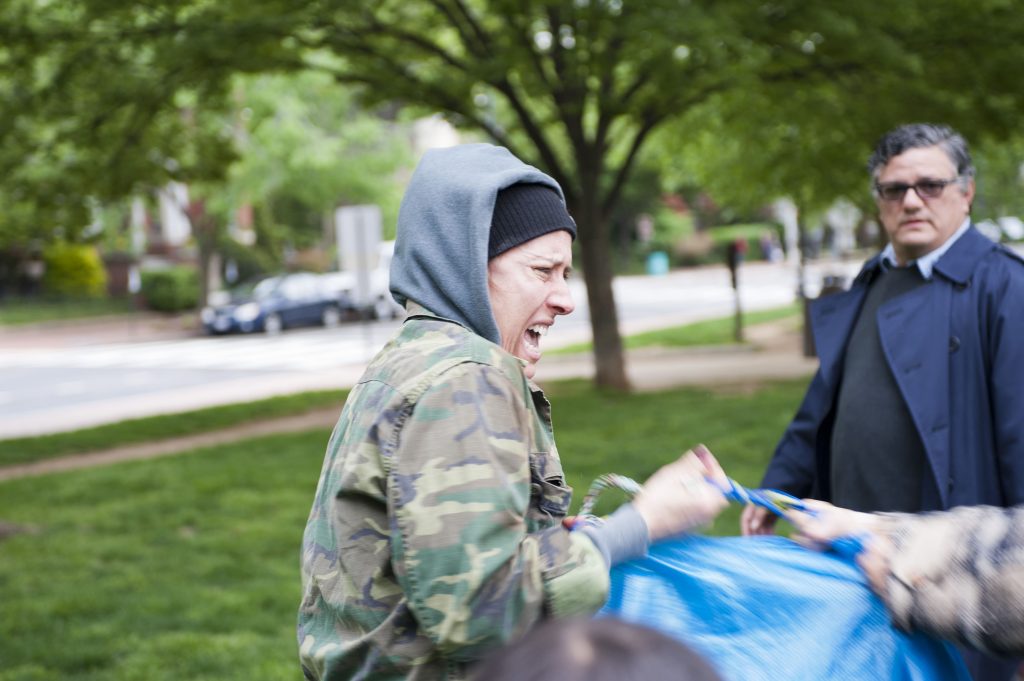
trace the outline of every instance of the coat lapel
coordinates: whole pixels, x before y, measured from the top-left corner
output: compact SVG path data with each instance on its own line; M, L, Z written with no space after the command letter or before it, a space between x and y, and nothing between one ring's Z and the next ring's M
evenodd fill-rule
M882 305L878 311L878 328L885 355L921 438L934 476L942 507L947 507L950 464L949 437L950 418L949 409L949 319L951 287L934 281Z
M849 290L820 298L813 302L810 308L810 321L819 362L819 369L827 387L833 396L841 374L842 360L846 344L860 310L866 291L866 286L854 286Z
M834 397L843 373L843 357L851 334L869 285L879 268L882 259L875 255L862 266L849 290L825 296L811 302L810 313L811 331L814 335L814 348L818 356L818 369L828 391L829 400Z

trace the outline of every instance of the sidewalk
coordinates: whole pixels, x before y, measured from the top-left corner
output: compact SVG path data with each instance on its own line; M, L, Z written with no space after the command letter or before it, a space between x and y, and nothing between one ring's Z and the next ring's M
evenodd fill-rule
M176 339L202 335L197 313L165 314L153 312L140 312L129 315L119 315L44 322L24 325L0 325L0 346L15 348L45 348L75 347L112 342L137 342Z
M803 357L801 329L791 321L754 325L746 329L749 345L737 345L671 349L651 348L629 351L626 359L627 373L635 390L643 392L698 385L751 385L762 381L809 377L817 367L817 359ZM132 460L153 458L269 434L333 428L341 407L271 420L244 424L217 431L12 466L0 467L0 481ZM537 382L542 386L547 382L571 378L592 378L594 374L592 357L587 355L555 355L544 358L538 366Z

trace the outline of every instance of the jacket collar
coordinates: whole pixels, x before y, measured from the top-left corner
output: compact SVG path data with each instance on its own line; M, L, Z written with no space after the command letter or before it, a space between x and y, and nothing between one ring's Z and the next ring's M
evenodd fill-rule
M963 285L967 283L978 263L987 253L997 248L997 244L979 232L972 222L971 228L934 264L934 270L955 283Z
M972 223L969 227L933 265L933 274L937 273L956 284L963 285L967 283L978 262L987 253L997 247L995 243L980 233ZM857 276L854 283L869 283L877 274L882 265L882 254L879 253L867 261L861 271Z

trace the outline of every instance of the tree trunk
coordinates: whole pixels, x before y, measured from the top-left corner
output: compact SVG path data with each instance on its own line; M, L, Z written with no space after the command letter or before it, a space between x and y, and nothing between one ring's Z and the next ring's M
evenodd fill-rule
M738 280L738 271L733 276L734 302L734 331L733 335L736 343L744 343L744 338L743 313L742 311L741 298Z
M797 287L798 299L803 311L803 356L808 357L816 357L816 350L810 322L809 308L811 301L807 296L806 278L807 252L808 247L806 229L803 219L803 212L797 207L797 243L798 247L797 274L798 283Z
M198 307L201 309L208 304L210 289L211 263L215 248L216 240L216 219L206 212L204 200L191 201L186 212L192 226L192 232L197 244L199 291Z
M580 225L580 246L584 279L586 284L594 351L595 371L595 383L598 387L623 392L631 390L626 373L622 342L618 326L618 318L612 286L613 271L609 256L611 252L611 241L605 216L601 214L597 192L584 192L575 213Z

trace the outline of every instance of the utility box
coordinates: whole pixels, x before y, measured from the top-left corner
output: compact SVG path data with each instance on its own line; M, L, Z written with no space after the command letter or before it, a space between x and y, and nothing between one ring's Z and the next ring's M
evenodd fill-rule
M338 249L338 268L340 272L350 273L354 281L350 295L357 306L363 307L374 297L372 273L378 266L382 237L382 216L380 207L376 205L357 205L338 208L335 213L336 240Z
M648 275L658 276L667 274L669 270L669 258L667 253L663 251L654 251L647 256L646 263L646 271Z

